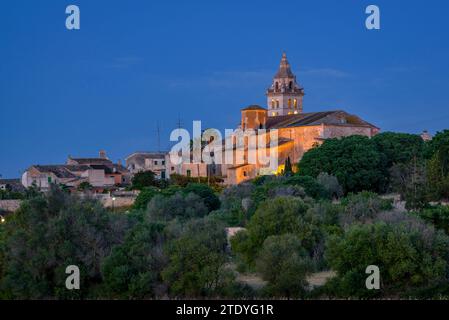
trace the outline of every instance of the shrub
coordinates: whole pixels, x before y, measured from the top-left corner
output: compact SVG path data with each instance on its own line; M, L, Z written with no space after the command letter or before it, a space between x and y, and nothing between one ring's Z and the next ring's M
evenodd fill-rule
M306 251L301 246L301 242L294 234L286 234L279 236L270 236L264 241L263 246L258 256L256 264L256 268L264 280L268 282L265 292L269 297L294 298L299 298L304 296L307 287L306 276L313 271L313 265Z
M351 226L343 236L331 236L327 242L326 251L326 257L332 269L339 275L327 285L330 293L339 297L355 297L359 298L374 297L389 297L399 295L406 297L413 291L421 288L444 286L448 280L449 238L444 234L426 226L421 221L396 214L394 215L386 215L378 221L368 224ZM365 284L366 276L365 271L368 265L375 265L380 268L381 278L381 290L367 290Z
M226 267L227 259L226 252L227 240L225 231L223 225L215 221L208 219L200 219L189 222L179 237L172 241L167 247L167 254L169 258L169 263L162 273L162 277L169 287L170 295L176 297L203 297L207 296L212 297L219 296L221 292L233 284L233 274Z
M383 199L374 193L368 192L363 192L356 194L349 194L346 198L342 199L341 203L344 208L343 212L341 216L341 222L343 226L347 226L352 224L356 222L363 223L373 220L377 215L379 213L383 211L388 211L393 208L391 199Z
M176 218L177 219L186 220L194 218L202 217L208 214L208 209L201 198L197 195L193 193L184 194L180 192L168 197L161 195L154 196L149 203L147 209L147 217L148 221L168 221Z

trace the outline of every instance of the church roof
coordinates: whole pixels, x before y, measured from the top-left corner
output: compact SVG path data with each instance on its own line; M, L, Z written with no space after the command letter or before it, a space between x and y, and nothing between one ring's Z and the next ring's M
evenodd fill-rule
M303 113L295 115L290 115L271 117L267 118L266 129L275 129L293 127L308 126L325 124L328 125L353 126L371 127L378 128L357 116L349 114L347 112L340 110L330 111L306 113Z
M281 60L279 69L274 78L294 78L294 75L292 71L291 72L291 68L286 56L286 53L284 52Z
M243 109L242 110L242 111L253 110L261 110L266 111L266 109L258 105L251 105Z

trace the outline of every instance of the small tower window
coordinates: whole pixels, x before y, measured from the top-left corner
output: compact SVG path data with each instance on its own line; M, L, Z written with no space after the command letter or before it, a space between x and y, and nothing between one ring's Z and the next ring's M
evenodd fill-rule
M289 90L292 90L293 88L293 83L291 80L289 83Z
M292 106L292 100L290 99L288 99L288 108L291 108Z
M271 101L271 105L274 110L275 107L275 101L273 98Z
M297 109L298 105L297 103L297 99L294 99L294 108Z
M279 89L279 83L277 82L275 82L275 90L278 91Z
M276 100L276 108L279 108L279 100Z

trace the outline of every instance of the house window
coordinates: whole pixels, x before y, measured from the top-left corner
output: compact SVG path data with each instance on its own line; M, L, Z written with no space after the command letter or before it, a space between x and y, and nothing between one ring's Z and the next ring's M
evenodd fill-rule
M172 165L171 170L172 171L176 170L175 169Z
M52 178L49 176L48 178L47 176L47 180L50 185L52 181Z
M243 176L246 177L247 177L247 172L245 171L243 171Z
M161 174L161 179L164 179L165 181L166 175L165 171L162 171Z
M165 165L165 160L163 160L162 163L162 165Z
M191 169L187 170L186 174L187 172L187 177L191 177L191 170L189 170Z
M158 161L156 159L154 162L155 165L158 165Z

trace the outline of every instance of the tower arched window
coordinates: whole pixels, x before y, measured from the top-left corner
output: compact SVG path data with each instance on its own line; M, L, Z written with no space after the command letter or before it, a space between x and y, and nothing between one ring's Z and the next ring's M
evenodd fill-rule
M274 110L275 107L275 101L273 98L271 101L271 105Z
M288 99L288 108L290 109L292 106L292 100L290 99Z
M296 110L298 106L297 99L294 99L294 107Z
M276 100L276 108L279 108L279 100Z
M292 90L293 88L293 83L291 80L289 83L289 90Z
M279 91L279 83L277 82L275 82L275 91Z

